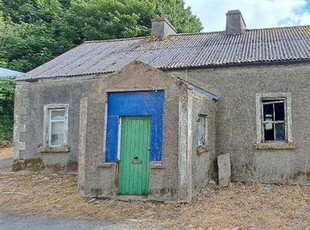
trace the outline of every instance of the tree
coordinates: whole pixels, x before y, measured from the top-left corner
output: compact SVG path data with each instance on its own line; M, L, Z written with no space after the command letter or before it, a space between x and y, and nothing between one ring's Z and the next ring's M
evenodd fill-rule
M168 15L169 19L179 33L185 33L198 32L202 30L203 29L202 25L200 21L196 16L192 15L191 10L189 7L185 9L184 2L183 0L154 0L152 1L156 6L155 15L159 15L164 14Z
M64 16L64 9L58 0L3 0L0 9L2 10L5 23L5 33L0 34L1 47L0 48L0 60L7 65L3 65L1 66L22 71L28 71L48 61L72 47L71 43L63 39L60 33L58 33L58 21Z
M133 37L147 34L148 29L145 25L139 24L140 19L151 18L153 11L154 13L155 8L153 4L147 1L126 0L86 0L84 1L79 1L72 3L72 7L65 17L66 24L62 25L66 27L66 31L64 34L68 39L72 39L72 42L77 45L86 40L90 40L107 39L125 37Z
M151 19L157 16L164 14L168 15L169 19L176 28L178 32L197 32L202 29L200 20L191 14L190 8L184 9L184 0L71 0L0 0L0 27L0 66L26 72L42 64L77 45L87 40L95 40L128 37L144 36L150 34Z
M178 32L199 32L202 28L200 20L191 14L190 8L184 9L184 4L183 0L147 0L143 1L135 0L85 0L73 3L70 12L66 15L67 27L68 28L66 37L74 38L73 43L78 44L85 40L106 39L126 37L144 36L150 34L151 19L164 14L168 15L169 19L176 28Z
M0 14L0 35L1 33L0 38L0 44L5 44L5 41L2 39L1 39L5 33L5 25L3 17L1 11ZM0 66L6 66L7 62L6 64L6 59L4 58L5 54L4 50L0 48Z

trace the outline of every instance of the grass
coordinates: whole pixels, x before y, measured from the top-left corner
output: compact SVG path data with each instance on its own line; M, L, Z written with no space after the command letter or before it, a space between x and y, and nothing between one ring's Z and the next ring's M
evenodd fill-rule
M77 178L73 175L60 175L54 174L50 175L36 174L27 175L9 174L0 175L0 206L2 211L24 214L37 214L45 216L66 217L80 219L101 220L150 228L151 224L153 228L188 229L309 229L310 223L310 187L302 186L269 185L256 183L245 184L241 183L232 183L231 187L226 189L215 188L213 193L208 196L200 195L195 198L191 204L170 204L143 202L129 202L110 200L93 200L92 202L79 196L77 192Z

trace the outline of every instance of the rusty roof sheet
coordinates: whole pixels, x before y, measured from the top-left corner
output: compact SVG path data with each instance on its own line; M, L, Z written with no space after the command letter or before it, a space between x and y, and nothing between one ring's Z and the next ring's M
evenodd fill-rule
M233 35L226 34L225 31L219 32L184 34L173 35L161 41L156 40L151 37L142 37L136 38L86 42L27 73L23 79L32 79L75 76L114 72L119 70L127 64L133 61L137 60L159 69L173 69L233 65L241 64L304 61L310 60L310 26L298 26L296 27L286 27L278 28L246 30L243 34Z

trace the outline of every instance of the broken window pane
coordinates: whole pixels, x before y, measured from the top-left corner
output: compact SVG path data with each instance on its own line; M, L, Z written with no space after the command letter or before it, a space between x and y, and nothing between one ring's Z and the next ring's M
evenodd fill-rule
M264 104L263 107L264 117L264 121L270 121L274 120L273 117L273 104Z
M275 110L275 120L278 121L282 121L286 120L284 118L285 115L284 110L284 102L280 102L282 103L276 103L274 104Z
M274 127L272 123L266 123L264 126L264 136L266 141L274 141Z
M285 141L286 137L286 128L285 121L286 123L285 114L285 99L262 99L263 113L263 119L262 124L264 140L262 141Z

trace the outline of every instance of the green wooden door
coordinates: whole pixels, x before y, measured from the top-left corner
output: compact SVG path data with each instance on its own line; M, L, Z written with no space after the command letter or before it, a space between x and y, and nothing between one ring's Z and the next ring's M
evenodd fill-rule
M119 177L119 194L145 195L149 193L149 169L150 155L149 151L150 145L150 117L144 116L134 116L130 117L122 117L121 120L120 150Z

